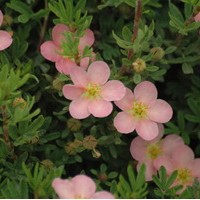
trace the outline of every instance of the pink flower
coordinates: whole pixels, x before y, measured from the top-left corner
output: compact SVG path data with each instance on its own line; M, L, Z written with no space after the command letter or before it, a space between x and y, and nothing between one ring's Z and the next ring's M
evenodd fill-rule
M196 22L200 22L200 11L194 18L194 19Z
M173 150L171 154L171 156L167 155L160 156L154 163L154 167L158 170L163 165L166 169L169 176L173 171L177 170L178 172L177 178L174 184L175 185L179 184L184 186L184 190L185 188L185 187L193 184L195 179L196 178L200 180L200 158L196 159L194 158L194 154L191 148L185 145L177 145Z
M127 88L126 95L120 100L114 102L123 112L118 113L114 120L114 125L119 132L125 134L130 133L136 130L139 136L146 140L152 140L157 136L159 132L158 123L164 123L168 122L171 118L173 113L171 106L165 101L157 98L157 90L154 84L148 81L143 81L135 87L134 92Z
M94 36L93 32L89 29L86 30L84 35L80 38L78 48L78 62L75 58L71 58L66 55L64 55L64 49L63 49L66 44L65 33L70 31L68 27L69 26L67 26L63 24L58 24L53 28L52 33L52 35L53 41L47 41L42 44L40 48L41 53L43 57L50 61L55 62L56 69L61 73L63 73L69 75L71 71L72 68L75 67L79 66L79 65L85 69L87 68L89 63L90 59L89 57L84 57L82 58L83 51L86 46L91 47L94 42ZM95 56L94 52L92 56Z
M13 40L12 39L11 35L6 31L4 31L0 30L0 51L1 51L7 48L11 45ZM3 14L1 10L0 11L0 26L2 25L3 21Z
M55 178L52 183L52 186L57 194L58 194L59 198L64 199L114 199L114 197L110 192L104 191L96 192L96 186L94 181L89 177L85 175L78 175L69 180L64 180L59 178Z
M72 100L69 107L69 111L72 117L78 119L82 119L86 118L91 114L96 117L105 117L109 115L113 110L113 106L110 101L120 100L125 94L126 89L124 85L120 81L114 80L108 81L110 74L110 70L108 66L105 62L101 61L96 61L89 65L87 72L82 69L83 68L75 67L73 68L70 75L72 81L73 81L74 85L68 84L63 86L63 93L66 99Z
M137 169L139 169L142 163L143 165L143 162L146 166L146 180L148 181L152 180L152 175L156 174L157 170L158 169L154 167L154 163L160 156L167 155L171 155L171 154L176 147L180 145L183 145L184 143L183 139L181 137L174 134L166 136L165 138L161 140L161 138L163 134L163 126L159 125L159 130L160 128L159 134L154 140L148 141L144 140L139 136L133 139L132 143L131 141L130 151L133 158L138 161Z

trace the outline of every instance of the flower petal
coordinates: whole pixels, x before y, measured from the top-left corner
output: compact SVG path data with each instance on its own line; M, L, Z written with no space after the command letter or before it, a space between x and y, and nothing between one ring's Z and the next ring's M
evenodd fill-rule
M136 139L135 137L131 143L130 148L130 152L133 158L136 160L141 162L142 161L145 159L147 149L147 145L150 143L148 142L147 141L142 139L141 137L137 136Z
M3 21L3 14L1 10L0 11L0 27L2 25Z
M184 145L184 141L183 141L182 137L179 136L174 134L172 134L167 136L161 141L161 143L162 149L165 154L171 155L171 153L175 150L173 149L180 145Z
M79 86L86 87L89 82L89 79L87 74L86 71L85 72L82 68L78 67L74 67L71 71L70 75L71 79L75 85Z
M124 112L119 112L121 113L118 113L114 119L114 125L118 132L123 133L125 134L130 133L134 131L136 126L136 121L134 121L132 117L128 114Z
M158 171L162 165L163 166L164 166L166 170L168 175L170 174L175 170L172 159L167 155L164 155L160 156L154 160L153 165Z
M113 106L112 103L109 102L102 99L98 99L100 100L94 100L89 103L88 107L89 111L93 116L98 117L106 117L111 114L112 110L113 110Z
M108 81L102 88L101 96L107 101L116 101L121 99L125 96L126 90L125 86L120 81L114 80L110 80L112 81Z
M96 192L91 199L115 199L115 198L110 192L104 191L99 191L101 192Z
M85 71L87 69L90 61L90 58L89 57L85 57L81 59L80 62L80 67L84 69Z
M137 166L137 170L138 172L142 164L145 164L146 168L145 175L145 180L147 181L151 181L152 180L152 176L156 174L156 169L154 168L152 160L147 160L143 162L139 162Z
M196 15L195 16L194 18L195 22L200 22L200 12Z
M75 67L77 67L76 63L73 61L67 58L60 58L57 62L56 60L56 65L55 63L56 68L59 72L67 75L71 74L71 70Z
M89 177L85 175L79 175L75 176L75 177L71 179L72 184L73 182L74 187L75 195L80 198L85 199L90 199L94 194L96 190L96 186L94 181Z
M134 96L132 91L128 88L126 88L126 92L124 97L120 100L114 102L116 105L118 107L122 110L128 110L132 107L134 99Z
M43 43L40 47L40 51L43 57L46 58L46 59L51 61L54 62L58 61L61 57L58 53L59 50L57 46L51 41L47 41Z
M52 35L53 41L56 45L60 46L63 40L65 40L65 38L64 33L69 31L69 29L66 25L62 24L57 24L52 30Z
M140 137L141 137L145 140L152 140L158 136L159 132L158 124L152 121L148 120L141 120L137 125L136 127L136 131Z
M159 99L158 99L153 103L154 104L150 106L148 114L148 117L153 121L161 123L165 123L169 121L172 117L173 113L173 111L171 107L166 101Z
M110 75L110 69L106 63L102 61L96 61L92 63L91 63L88 69L88 75L90 78L91 82L96 83L102 85L106 83Z
M78 49L79 47L79 50L83 51L86 46L90 46L89 47L93 45L94 41L95 40L93 31L92 31L89 29L88 28L85 32L85 33L82 38L80 38L79 44Z
M175 148L174 149L171 155L172 161L173 159L175 164L177 168L181 167L187 167L189 163L191 163L194 159L194 154L192 150L189 146L185 145L180 145Z
M73 199L74 197L74 188L72 183L70 183L72 182L68 180L64 180L59 178L55 178L52 182L52 186L55 191L61 200L62 199Z
M140 83L135 87L134 92L135 99L140 102L146 103L150 103L155 100L157 99L157 97L158 93L156 88L154 84L148 81L144 81Z
M64 85L62 90L64 97L70 100L73 100L78 98L83 94L84 90L84 89L73 85L67 84L69 85Z
M9 47L12 43L13 40L10 34L6 31L1 31L0 29L0 42L1 40L0 45L0 51L5 49Z
M87 118L90 114L89 109L88 111L88 106L90 102L87 99L81 98L74 100L70 103L69 107L69 111L72 117L76 119L82 119Z
M200 178L200 158L196 158L198 159L194 159L194 160L191 164L191 171L194 177L199 178Z

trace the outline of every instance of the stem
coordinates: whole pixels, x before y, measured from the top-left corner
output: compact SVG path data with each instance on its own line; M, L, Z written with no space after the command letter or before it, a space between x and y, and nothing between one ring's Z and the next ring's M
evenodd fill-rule
M12 145L9 138L8 123L8 117L6 111L6 106L2 106L1 109L2 116L3 120L3 137L5 142L8 147L9 151L10 150L12 149Z
M43 41L47 27L49 14L47 14L44 19L43 24L41 29L39 43L37 49L39 49L41 44ZM49 8L48 7L48 3L47 0L44 0L45 4L45 9Z
M135 10L134 22L133 29L133 34L131 40L131 41L133 44L136 38L137 38L139 26L139 22L142 14L142 2L141 0L137 0L137 4ZM133 54L133 50L129 50L128 53L128 59L130 59L131 58Z

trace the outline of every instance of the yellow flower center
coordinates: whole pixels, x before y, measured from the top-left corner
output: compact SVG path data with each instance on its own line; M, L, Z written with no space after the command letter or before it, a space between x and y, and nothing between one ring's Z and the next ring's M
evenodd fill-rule
M178 169L177 181L178 180L180 184L185 185L189 184L193 181L193 177L192 176L191 171L186 168L182 168Z
M157 158L162 152L162 150L159 143L154 143L156 144L149 144L147 148L147 155L149 158L153 160Z
M84 96L88 98L89 99L93 100L94 99L98 99L96 98L100 97L101 87L99 85L91 83L89 83L86 88L84 94Z
M147 112L148 106L140 102L134 102L133 105L132 110L131 108L130 113L134 118L138 119L142 119L147 117Z

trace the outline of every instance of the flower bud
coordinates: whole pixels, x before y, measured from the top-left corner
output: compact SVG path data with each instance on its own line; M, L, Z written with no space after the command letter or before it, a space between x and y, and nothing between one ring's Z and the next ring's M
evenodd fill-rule
M54 89L60 91L61 91L64 85L64 83L60 80L57 78L55 78L52 83Z
M54 165L54 164L51 160L47 159L44 160L43 161L42 159L41 164L45 166L44 167L48 169L52 169Z
M76 139L72 142L70 142L66 144L65 149L66 153L71 154L69 155L74 155L78 153L79 152L83 151L82 145L82 141Z
M97 144L97 141L95 137L90 135L88 136L86 136L83 141L83 147L86 149L91 150L95 148Z
M82 126L80 121L76 119L72 118L70 118L67 122L67 127L70 131L75 132L79 130L80 130L81 126Z
M20 109L24 109L26 107L27 103L23 98L19 97L18 97L14 99L13 103L13 107L19 107Z
M160 47L155 47L150 50L153 55L152 56L153 60L156 61L157 61L162 59L165 53L165 51Z
M135 60L136 61L132 63L133 68L136 73L138 73L143 72L146 68L146 62L140 58L138 58Z
M13 22L13 18L9 15L4 15L3 17L3 21L2 25L4 26L8 26L6 25L10 26Z

